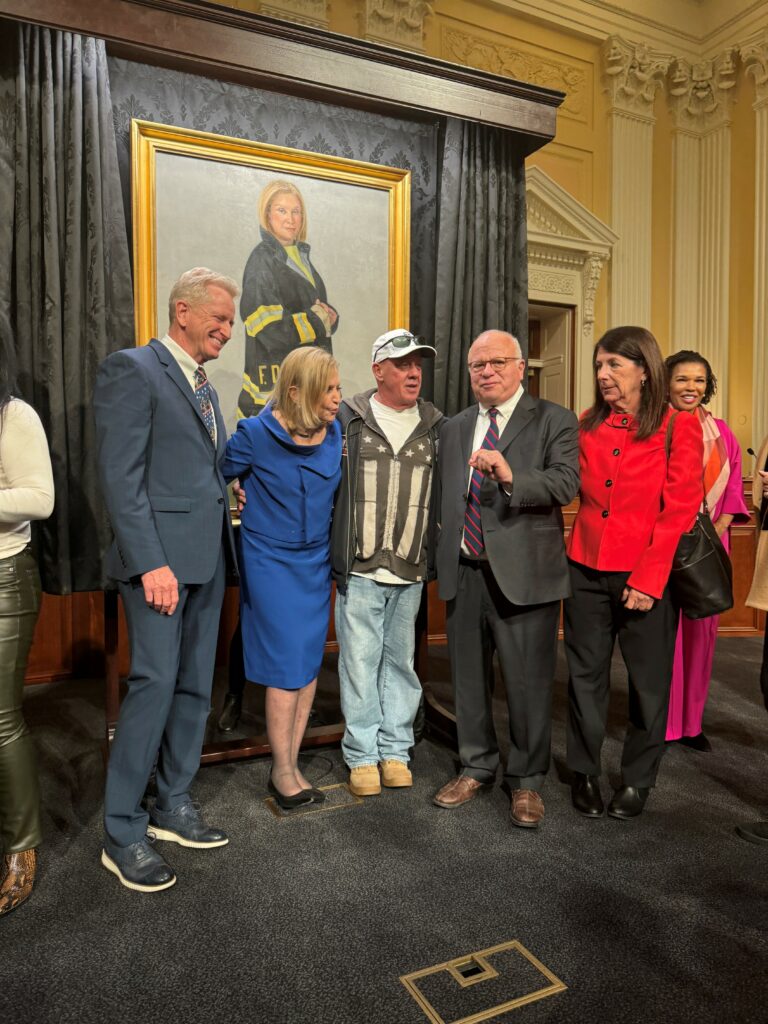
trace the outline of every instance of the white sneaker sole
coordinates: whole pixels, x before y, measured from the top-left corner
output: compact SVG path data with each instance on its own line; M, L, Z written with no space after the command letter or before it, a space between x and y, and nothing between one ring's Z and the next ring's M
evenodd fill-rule
M134 883L124 877L119 867L108 855L105 850L102 850L101 859L101 863L107 870L116 875L122 885L134 891L151 893L161 891L169 888L175 884L177 880L175 876L169 881L158 885L143 885L139 883Z
M151 823L149 827L157 839L176 843L185 847L199 849L205 849L221 847L229 844L229 838L208 842L195 841L187 839L179 834L170 830L166 830Z

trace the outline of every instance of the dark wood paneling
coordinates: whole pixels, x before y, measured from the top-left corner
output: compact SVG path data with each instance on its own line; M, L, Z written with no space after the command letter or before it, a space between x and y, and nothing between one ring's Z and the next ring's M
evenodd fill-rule
M414 117L454 116L515 131L525 152L533 152L555 136L556 109L565 97L562 93L399 49L192 0L0 0L0 13L19 20L85 33L108 40L110 52L142 61L189 70L221 79L236 80L282 92L308 96L335 103Z

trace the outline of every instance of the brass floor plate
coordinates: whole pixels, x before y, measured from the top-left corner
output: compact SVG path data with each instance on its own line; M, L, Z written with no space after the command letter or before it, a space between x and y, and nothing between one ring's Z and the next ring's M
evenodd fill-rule
M329 786L317 787L327 795L325 801L321 803L309 803L293 810L286 811L281 809L272 796L265 798L264 802L275 817L281 821L302 817L309 815L347 809L361 805L365 801L351 793L346 783L338 783Z
M400 980L433 1024L477 1024L515 1010L527 1004L564 991L568 987L560 980L517 940L514 940L402 976Z

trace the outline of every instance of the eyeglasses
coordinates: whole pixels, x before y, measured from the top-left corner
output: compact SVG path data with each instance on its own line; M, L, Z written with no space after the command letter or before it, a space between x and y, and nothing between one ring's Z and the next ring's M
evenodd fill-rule
M425 344L425 339L421 336L414 336L410 334L402 334L389 339L378 346L373 353L373 358L383 348L391 345L394 349L400 349L407 348L411 346L419 346Z
M517 356L513 357L500 357L479 361L475 361L468 364L470 374L475 375L480 374L484 370L486 366L490 366L494 372L501 373L504 369L507 363L511 361L522 361L522 357Z

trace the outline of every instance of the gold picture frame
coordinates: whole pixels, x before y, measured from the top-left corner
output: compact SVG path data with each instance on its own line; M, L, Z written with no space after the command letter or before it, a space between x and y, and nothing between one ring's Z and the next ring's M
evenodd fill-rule
M247 255L259 243L258 195L271 179L287 180L302 192L312 258L327 287L328 300L340 313L331 344L340 365L343 390L349 395L373 385L370 369L371 344L380 333L396 327L409 327L411 172L405 168L396 168L135 119L131 122L131 168L136 342L142 344L165 333L164 305L174 280L186 269L203 264L242 282ZM209 375L218 393L228 431L234 430L243 372L245 327L239 314L231 339L217 361L208 365Z

